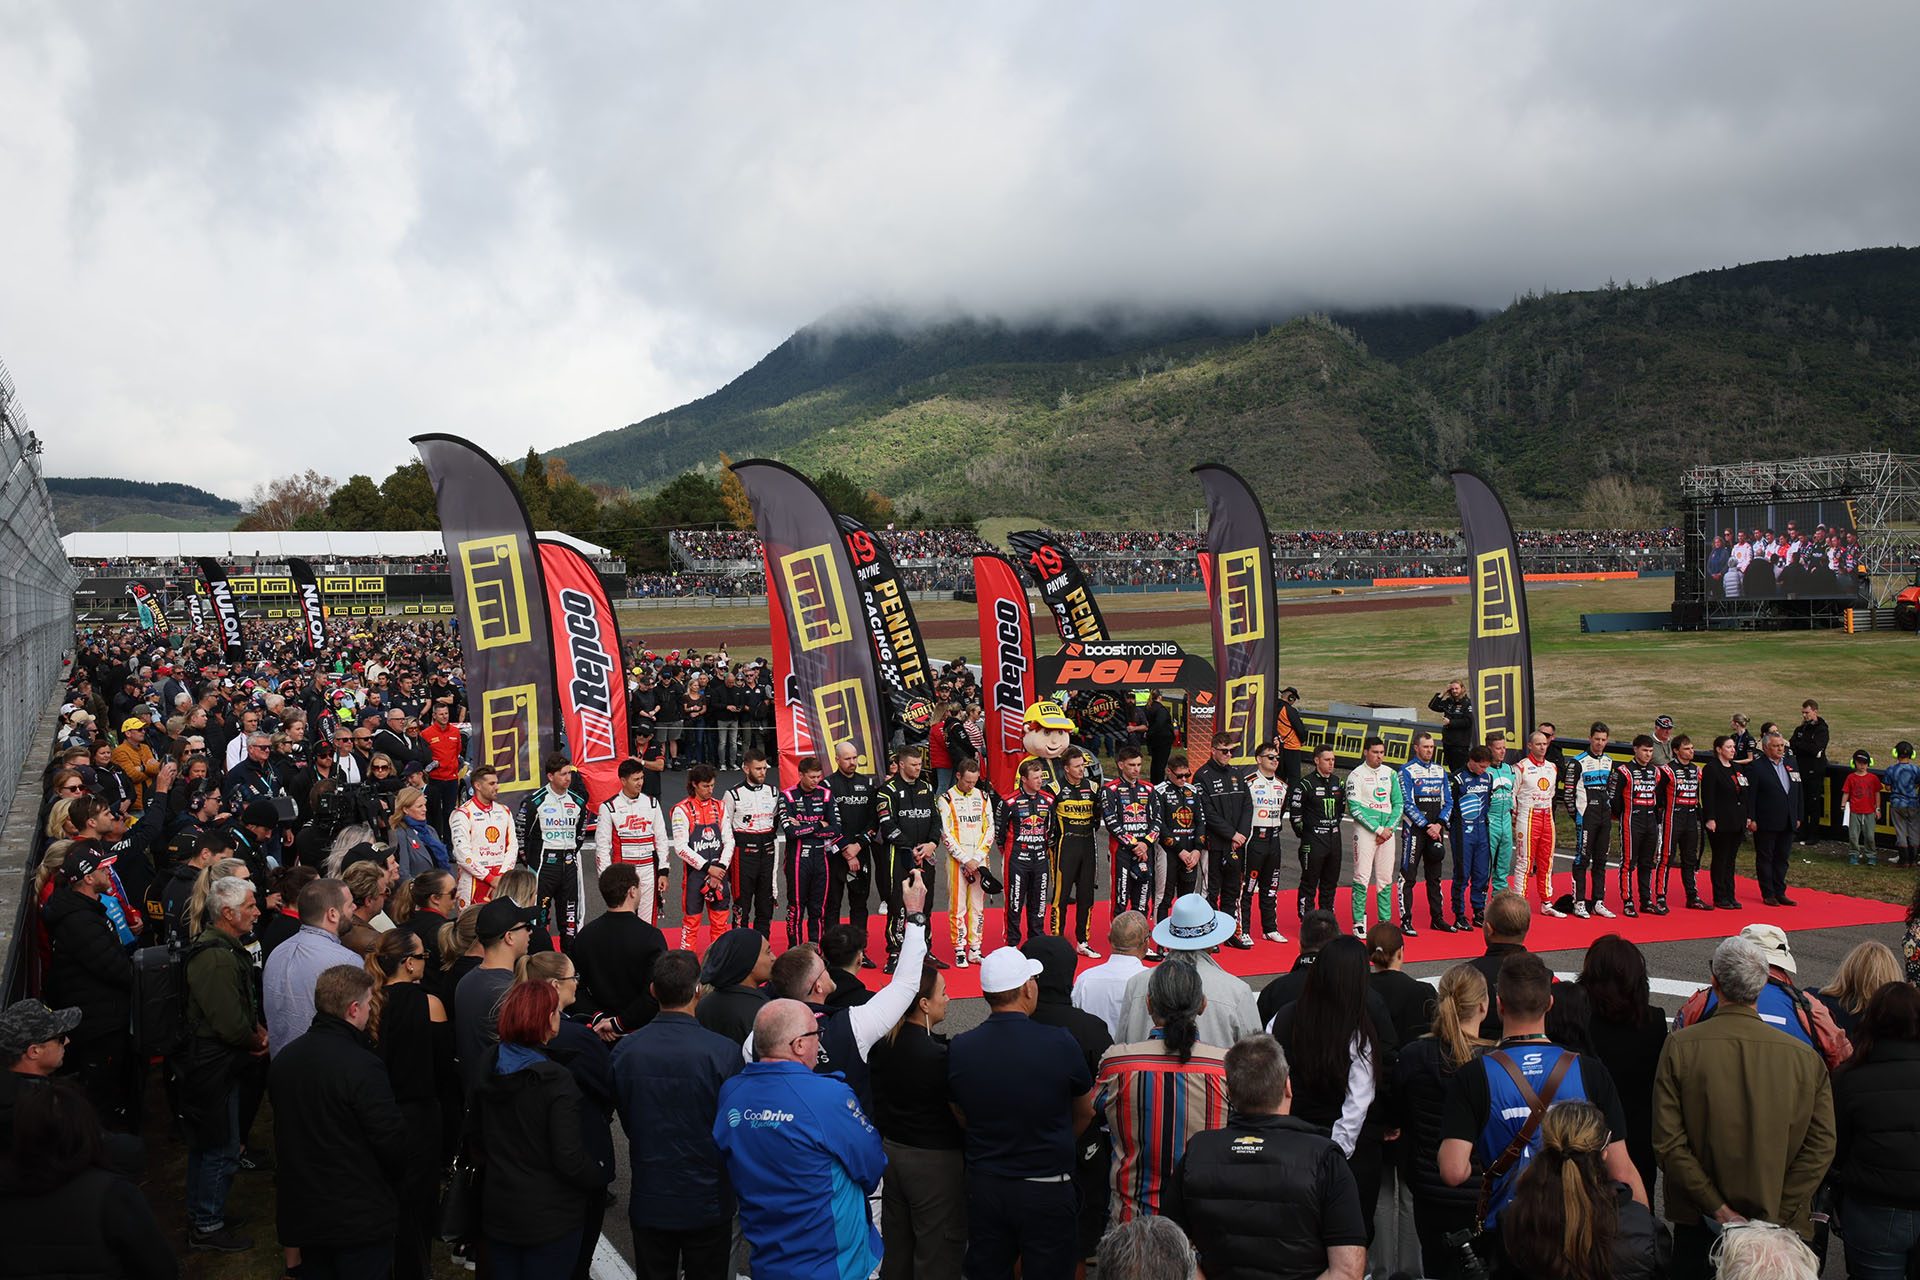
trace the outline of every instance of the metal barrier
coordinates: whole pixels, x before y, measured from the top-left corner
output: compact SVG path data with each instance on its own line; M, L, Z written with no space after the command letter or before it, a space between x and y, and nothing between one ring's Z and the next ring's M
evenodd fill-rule
M39 740L39 725L62 674L62 658L73 639L73 592L78 580L64 557L40 465L40 445L20 413L14 383L0 364L0 814L12 810L21 778L36 775L52 744ZM7 936L0 985L8 1000L14 996L18 979L21 912L32 895L25 891L25 868L9 866L0 881L0 920L13 924ZM18 797L32 813L39 797Z

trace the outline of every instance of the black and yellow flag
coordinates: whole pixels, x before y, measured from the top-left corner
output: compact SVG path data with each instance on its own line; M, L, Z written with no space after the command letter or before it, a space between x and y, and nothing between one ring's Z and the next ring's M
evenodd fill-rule
M542 759L556 748L557 708L552 643L542 569L529 519L513 485L493 458L463 439L442 433L413 437L433 486L454 595L472 732L468 745L469 758L497 769L500 802L510 809L544 782Z
M1259 746L1277 734L1279 706L1277 638L1277 592L1269 531L1262 507L1243 478L1224 464L1203 464L1192 469L1204 489L1210 521L1200 562L1211 605L1215 665L1220 683L1219 706L1213 734L1233 743L1232 763L1251 767Z
M1514 530L1503 504L1484 479L1469 470L1451 472L1467 547L1467 569L1473 590L1469 643L1469 690L1477 720L1476 738L1482 740L1495 729L1505 730L1508 743L1524 744L1533 725L1534 697L1529 628L1522 570Z

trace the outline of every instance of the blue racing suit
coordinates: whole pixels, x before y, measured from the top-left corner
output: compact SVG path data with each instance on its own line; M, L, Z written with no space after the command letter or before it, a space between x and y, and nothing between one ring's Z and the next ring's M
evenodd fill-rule
M1445 851L1445 832L1453 816L1453 796L1450 778L1443 764L1436 761L1428 763L1415 758L1401 769L1401 785L1404 798L1401 849L1403 887L1402 900L1402 929L1411 925L1414 884L1424 868L1431 925L1439 932L1451 931L1445 917L1441 880ZM1444 834L1436 838L1427 833L1430 824L1438 824Z
M1453 775L1455 806L1453 827L1454 869L1451 898L1456 923L1465 924L1482 920L1485 911L1492 862L1491 815L1494 781L1490 771L1475 774L1470 769ZM1471 888L1471 915L1466 911Z

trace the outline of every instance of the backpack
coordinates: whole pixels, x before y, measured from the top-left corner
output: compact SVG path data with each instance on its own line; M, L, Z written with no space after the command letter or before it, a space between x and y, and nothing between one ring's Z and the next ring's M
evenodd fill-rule
M198 942L186 947L163 945L143 947L134 953L133 1039L136 1054L142 1059L171 1058L185 1048L189 1037L186 1022L187 990L186 966L189 958L212 943Z

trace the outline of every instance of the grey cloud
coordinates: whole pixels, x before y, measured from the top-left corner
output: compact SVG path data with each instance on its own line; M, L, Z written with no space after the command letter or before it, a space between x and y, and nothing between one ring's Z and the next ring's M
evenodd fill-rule
M1365 6L1004 4L944 6L360 4L288 9L226 0L191 7L38 5L17 10L0 45L0 171L34 176L24 201L0 208L0 229L25 271L0 301L0 344L43 424L58 421L124 448L178 430L215 445L205 463L155 450L125 469L161 479L213 474L230 493L293 465L384 472L421 428L465 430L502 452L558 443L656 411L721 383L796 326L847 307L1039 317L1106 308L1214 308L1442 301L1498 306L1516 293L1911 239L1920 192L1908 136L1920 109L1920 9L1889 2L1820 10L1789 4Z

